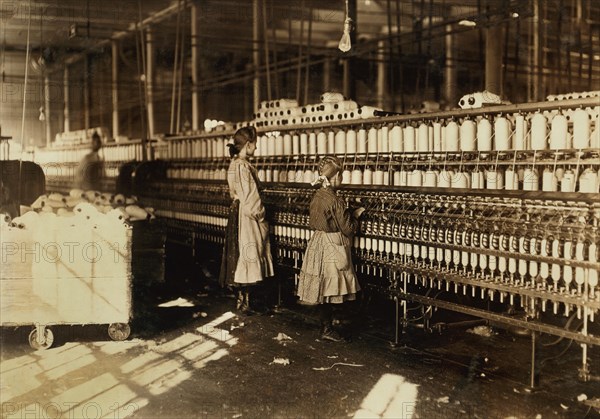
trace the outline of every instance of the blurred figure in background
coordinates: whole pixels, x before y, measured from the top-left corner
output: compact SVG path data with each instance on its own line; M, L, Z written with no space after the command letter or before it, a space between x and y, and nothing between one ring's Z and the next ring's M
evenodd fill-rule
M85 155L79 164L76 172L75 183L74 187L85 191L88 190L101 190L101 183L104 173L104 167L103 162L99 154L102 144L101 138L96 131L92 136L92 151Z

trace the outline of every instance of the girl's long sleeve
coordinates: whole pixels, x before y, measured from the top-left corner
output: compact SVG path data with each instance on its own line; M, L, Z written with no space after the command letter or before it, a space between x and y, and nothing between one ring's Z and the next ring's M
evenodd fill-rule
M265 216L265 210L260 197L256 183L249 167L245 164L239 164L236 182L236 193L240 201L240 207L243 214L259 221L263 221Z
M348 237L352 237L356 232L358 228L358 220L355 219L348 208L339 201L333 206L333 217L335 217L338 226L340 230L344 235Z

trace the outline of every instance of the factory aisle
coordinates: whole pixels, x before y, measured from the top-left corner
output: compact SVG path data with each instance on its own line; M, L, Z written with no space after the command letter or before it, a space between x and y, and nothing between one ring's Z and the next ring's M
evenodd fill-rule
M564 357L544 365L538 391L528 392L525 385L529 366L528 339L497 331L487 336L450 330L441 335L414 330L403 336L403 344L393 351L385 340L387 331L364 317L352 343L343 344L320 341L309 310L296 307L281 314L238 316L230 311L234 304L232 299L214 292L196 291L153 300L134 323L132 339L124 342L108 341L104 331L97 327L57 329L57 348L33 353L25 343L26 331L2 331L1 393L3 418L291 418L362 417L464 418L594 418L597 410L576 399L584 393L589 400L600 397L597 383L582 383L576 380L579 351L572 347ZM539 356L548 357L554 353L549 350Z

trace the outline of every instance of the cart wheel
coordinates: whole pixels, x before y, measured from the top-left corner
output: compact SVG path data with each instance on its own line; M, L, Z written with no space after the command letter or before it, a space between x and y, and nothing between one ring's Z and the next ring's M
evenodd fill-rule
M121 341L126 340L129 336L131 331L130 326L126 323L111 323L108 328L108 334L111 339L115 341Z
M51 347L54 341L54 336L52 331L48 328L43 328L43 337L42 342L38 341L38 328L33 329L29 335L29 343L32 348L36 350L47 349Z

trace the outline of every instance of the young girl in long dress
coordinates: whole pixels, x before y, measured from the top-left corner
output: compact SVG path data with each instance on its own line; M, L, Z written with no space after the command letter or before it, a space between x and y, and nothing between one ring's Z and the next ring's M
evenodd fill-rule
M327 156L319 162L319 178L312 184L320 184L321 188L315 194L310 205L310 228L316 231L308 243L300 273L296 292L302 304L321 304L321 339L340 342L344 340L332 325L332 304L338 304L355 299L360 287L352 264L350 250L353 236L358 229L358 218L364 209L360 208L351 213L343 199L336 195L336 190L342 182L342 165L338 158Z
M242 127L235 133L233 143L228 145L232 159L227 172L227 179L232 200L228 222L220 275L220 282L222 286L231 286L237 289L237 303L236 308L245 312L250 312L250 288L262 282L264 278L274 275L269 236L269 228L265 218L265 210L259 192L259 183L256 170L247 159L254 154L257 144L257 134L254 127Z

